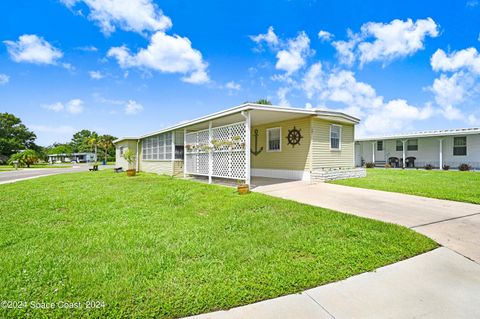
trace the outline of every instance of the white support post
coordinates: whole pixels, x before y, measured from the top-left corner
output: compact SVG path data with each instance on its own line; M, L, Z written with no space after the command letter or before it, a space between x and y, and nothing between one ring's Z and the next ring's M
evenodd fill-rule
M251 182L251 151L250 153L251 145L251 116L250 112L246 111L245 126L245 166L246 164L245 171L245 183L250 186Z
M172 176L176 175L175 174L175 140L175 131L172 131L172 135L171 152L171 160L172 172Z
M402 151L403 163L402 167L405 168L406 168L406 144L407 140L402 140Z
M212 183L213 165L213 152L210 150L208 150L208 183L210 184ZM212 126L212 121L209 121L209 125L208 146L211 147L212 145L212 139L213 135Z
M140 141L138 138L136 145L136 170L138 173L139 169L139 161L140 163L139 154L139 145Z
M183 170L184 178L188 177L187 176L187 146L186 148L187 142L187 130L188 129L184 128L184 146L183 144L184 148L184 155Z
M440 170L443 169L443 138L440 138L439 141L439 168Z
M375 146L376 142L372 142L372 162L375 166Z

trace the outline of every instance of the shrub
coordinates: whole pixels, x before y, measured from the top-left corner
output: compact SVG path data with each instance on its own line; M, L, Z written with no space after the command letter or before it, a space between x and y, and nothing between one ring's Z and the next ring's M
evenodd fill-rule
M386 169L391 168L393 167L388 163L387 162L384 166Z
M366 168L374 168L375 166L375 164L371 162L368 162L365 164Z
M446 164L444 164L442 168L444 170L449 170L450 168L450 166Z
M30 167L30 165L37 163L39 160L39 155L33 150L26 150L12 155L9 160L8 163L12 165L14 164L14 161L18 161L18 163L20 167L25 166Z
M424 168L427 170L431 170L435 167L434 166L430 164L426 164Z
M461 171L469 171L473 168L469 165L464 163L460 165L459 165L458 169Z
M136 162L136 155L132 150L128 149L124 152L123 156L124 158L128 163L129 169L134 169L134 165Z

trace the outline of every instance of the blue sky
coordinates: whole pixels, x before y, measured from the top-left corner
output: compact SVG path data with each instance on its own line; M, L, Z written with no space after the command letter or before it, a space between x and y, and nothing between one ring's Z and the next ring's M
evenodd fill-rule
M74 132L85 128L118 136L141 134L253 100L267 98L277 105L341 110L363 119L356 133L361 136L405 131L480 126L480 3L474 0L456 1L245 1L238 2L216 1L87 0L37 1L5 0L0 3L0 111L14 113L36 132L40 145L68 141Z

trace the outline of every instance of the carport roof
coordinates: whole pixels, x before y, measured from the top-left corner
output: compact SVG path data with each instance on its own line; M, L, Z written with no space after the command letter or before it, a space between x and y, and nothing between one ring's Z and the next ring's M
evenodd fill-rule
M342 122L357 124L361 121L357 118L344 113L335 111L314 109L296 108L247 103L235 107L218 112L192 120L183 122L173 126L165 128L164 129L136 137L123 137L114 141L114 144L124 140L132 140L140 139L170 131L184 128L197 126L198 129L202 122L203 123L213 120L218 120L228 116L232 116L237 115L244 111L258 111L263 113L270 112L275 112L278 114L282 113L286 115L289 114L292 116L306 116L311 115L326 119L330 119Z
M421 131L401 134L391 135L376 136L356 139L356 141L372 141L380 140L399 139L408 138L431 137L456 136L476 134L480 134L480 128L460 128L458 129L432 130L433 131Z

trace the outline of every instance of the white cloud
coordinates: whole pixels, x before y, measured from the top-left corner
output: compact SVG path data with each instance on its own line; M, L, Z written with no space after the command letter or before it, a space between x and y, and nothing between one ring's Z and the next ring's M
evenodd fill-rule
M445 72L450 71L467 70L480 75L480 55L474 46L466 49L460 50L447 55L442 49L438 49L431 57L431 66L434 71L441 71Z
M10 79L11 78L7 75L5 74L1 74L0 72L0 85L4 85L8 83Z
M75 99L68 101L65 108L67 112L68 112L72 114L78 114L83 112L84 108L83 104L84 104L82 100L78 99Z
M395 59L411 55L424 48L424 41L427 36L433 37L437 37L439 33L437 25L433 19L429 18L425 19L419 19L414 22L410 18L404 21L396 19L388 23L381 23L369 22L362 25L359 33L355 34L349 31L349 41L335 41L332 44L336 49L342 63L350 65L357 59L360 61L360 65L375 61L380 61L385 63Z
M323 69L321 63L317 63L312 65L306 73L303 79L302 87L307 97L317 99L320 105L332 104L336 106L335 109L363 119L359 127L360 134L367 135L399 131L409 126L413 121L429 119L434 113L433 108L428 105L422 108L411 105L405 100L401 99L396 99L385 102L383 97L378 95L376 91L371 85L357 80L353 72L345 70L333 70L329 72ZM308 103L308 107L312 107L312 103Z
M60 112L64 111L71 114L79 114L83 112L84 110L84 102L80 99L73 99L64 104L60 102L58 102L46 105L42 105L42 107L50 111L56 112Z
M128 115L133 115L143 111L143 106L137 102L133 100L128 100L125 106L124 112Z
M72 8L78 3L82 2L89 7L90 11L88 18L96 23L101 29L103 33L108 35L115 31L117 27L127 31L131 31L141 33L144 31L150 31L152 32L168 30L172 25L170 18L164 15L157 5L150 0L61 0L67 7Z
M287 74L291 74L299 69L305 65L306 61L306 57L311 53L310 44L310 40L306 34L306 33L302 31L298 35L295 39L289 39L287 42L286 48L282 50L277 53L277 58L276 69L286 71Z
M290 90L290 88L286 87L282 87L277 90L277 95L279 99L279 104L280 106L289 107L290 105L290 104L286 97Z
M91 46L85 46L77 47L76 49L81 51L90 52L97 52L98 50L99 49L94 46L90 45Z
M478 6L479 4L478 0L468 0L466 3L466 7L473 8Z
M230 81L225 84L225 88L231 90L239 90L241 89L241 85L233 81Z
M480 84L478 81L480 74L480 55L476 49L472 47L447 54L443 50L439 49L431 56L431 66L434 71L443 72L439 77L435 79L431 87L427 88L434 94L435 101L441 108L441 113L447 120L461 120L471 125L476 122L476 116L473 114L467 114L462 108L478 98L480 91Z
M89 71L89 75L92 79L99 80L105 77L105 75L100 71Z
M321 62L319 62L314 64L309 68L304 77L303 82L303 88L306 93L308 98L312 98L315 92L321 91L324 86L324 82L322 66Z
M318 38L323 41L329 41L333 38L333 34L329 32L324 30L320 30L318 33Z
M39 36L32 34L25 34L19 37L18 41L11 41L9 40L3 41L7 48L9 54L12 60L18 63L21 62L25 62L39 64L56 64L58 59L62 58L63 54L59 49L54 47L48 42Z
M208 82L209 78L206 71L207 67L207 63L203 61L201 52L192 48L190 40L185 37L181 37L177 35L171 36L162 32L158 32L153 35L147 48L141 49L135 54L131 54L128 48L124 46L120 47L114 47L109 50L107 56L116 58L119 64L123 68L128 68L135 67L155 70L166 73L179 73L184 74L183 81L190 83L199 84Z
M258 44L260 44L263 42L267 43L270 46L274 47L278 45L279 44L279 40L277 35L275 34L274 29L271 25L268 29L267 33L263 34L259 34L255 36L250 36L250 39Z

